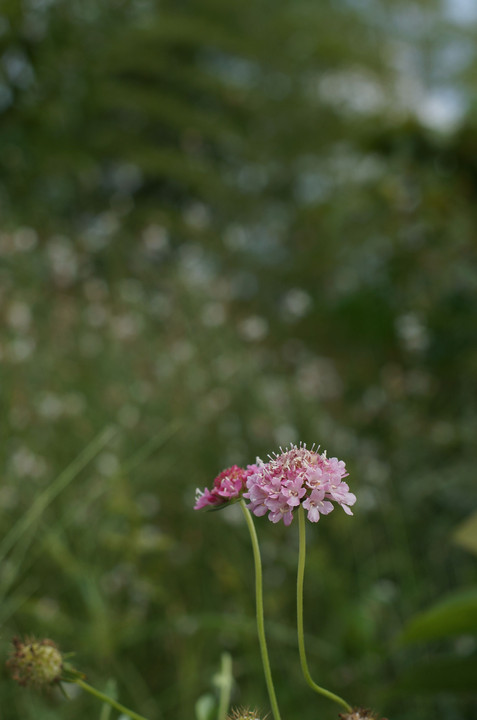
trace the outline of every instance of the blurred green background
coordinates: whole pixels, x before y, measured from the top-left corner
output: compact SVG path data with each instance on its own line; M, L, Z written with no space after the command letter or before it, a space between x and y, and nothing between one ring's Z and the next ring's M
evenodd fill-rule
M357 704L374 707L393 720L475 720L477 713L476 527L468 519L477 503L477 110L477 9L472 0L273 0L3 0L0 9L0 311L1 320L0 647L4 659L14 633L53 637L98 688L116 677L120 699L151 719L193 719L196 698L209 691L223 651L233 654L236 703L269 710L254 626L253 568L248 536L237 507L210 514L193 513L194 492L229 464L246 464L292 441L316 442L348 463L351 489L359 496L353 519L338 511L308 530L309 548L305 593L310 668L314 679ZM283 719L332 720L339 710L311 693L300 675L295 637L296 523L288 529L257 519L265 569L267 629ZM69 702L19 689L0 672L1 720L99 719L101 707L82 693ZM411 618L459 592L428 629Z

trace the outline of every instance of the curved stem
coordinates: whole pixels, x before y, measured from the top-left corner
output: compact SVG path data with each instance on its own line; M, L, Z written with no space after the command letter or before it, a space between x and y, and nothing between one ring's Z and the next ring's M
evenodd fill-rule
M272 677L266 641L264 625L263 595L262 580L262 572L260 552L256 530L250 513L243 499L241 499L240 503L249 531L253 550L255 569L256 603L257 628L261 652L262 662L273 716L275 720L281 720Z
M297 579L297 619L298 641L300 660L302 671L306 681L311 688L316 692L334 701L351 712L352 708L346 701L337 695L317 685L312 679L308 667L305 651L303 623L303 587L305 564L306 542L305 516L303 506L298 507L299 527L299 553Z
M108 704L112 707L131 718L133 720L145 720L147 719L131 710L99 691L85 682L81 678L77 678L73 681L84 690L103 702Z

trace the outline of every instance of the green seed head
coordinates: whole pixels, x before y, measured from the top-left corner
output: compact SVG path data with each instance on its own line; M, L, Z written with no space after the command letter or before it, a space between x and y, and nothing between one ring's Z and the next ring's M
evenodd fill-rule
M379 720L375 713L368 709L359 708L355 708L348 713L340 714L341 720ZM382 720L386 720L384 717Z
M46 639L39 641L32 639L21 642L17 637L12 640L13 651L7 663L9 669L14 680L23 686L44 687L59 683L63 667L63 659L59 650L53 641Z
M252 710L244 708L237 708L232 711L231 715L228 716L227 720L265 720L265 717L260 714L257 710Z

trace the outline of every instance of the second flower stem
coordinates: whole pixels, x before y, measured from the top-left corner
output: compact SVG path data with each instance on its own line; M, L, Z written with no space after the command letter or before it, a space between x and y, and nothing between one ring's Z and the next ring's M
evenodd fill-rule
M262 569L260 551L255 526L250 513L243 499L240 503L248 528L250 534L253 550L255 570L256 607L257 627L263 667L274 720L281 720L272 677L266 641L264 623Z
M298 641L300 660L302 671L306 681L311 688L316 692L334 701L343 707L349 712L353 709L346 701L337 695L319 686L312 679L308 667L305 651L303 621L303 590L306 550L306 539L305 516L303 506L298 507L299 529L299 553L297 579L297 619Z
M77 678L72 681L84 690L103 702L108 704L115 709L127 716L133 720L147 720L144 717L127 708L90 685L79 678Z

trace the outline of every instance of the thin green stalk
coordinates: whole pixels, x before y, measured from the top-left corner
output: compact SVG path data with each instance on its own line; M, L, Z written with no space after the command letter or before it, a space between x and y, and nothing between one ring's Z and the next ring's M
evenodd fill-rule
M131 710L99 691L85 682L81 678L77 678L73 681L84 690L104 703L108 704L115 709L131 718L133 720L145 720L147 719Z
M297 619L298 641L300 660L302 671L306 681L311 688L316 692L334 701L343 707L350 713L352 709L351 706L343 699L337 695L319 686L312 679L308 667L305 651L303 623L303 586L305 565L306 545L306 539L305 516L303 507L300 505L298 510L299 524L299 553L297 579Z
M249 531L252 544L254 558L255 572L256 606L257 628L261 652L262 662L273 716L275 720L281 720L272 677L266 641L264 623L262 572L261 560L258 539L252 518L243 499L240 503Z

